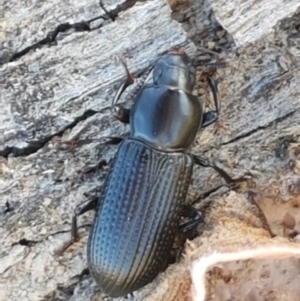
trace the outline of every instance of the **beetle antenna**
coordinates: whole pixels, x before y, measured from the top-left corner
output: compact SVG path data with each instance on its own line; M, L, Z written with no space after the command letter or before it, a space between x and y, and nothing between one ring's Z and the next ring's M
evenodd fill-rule
M137 83L136 87L126 96L126 100L134 99L137 94L141 88L144 84L149 75L153 69L153 65L150 65L145 71L145 72L141 77L141 81Z

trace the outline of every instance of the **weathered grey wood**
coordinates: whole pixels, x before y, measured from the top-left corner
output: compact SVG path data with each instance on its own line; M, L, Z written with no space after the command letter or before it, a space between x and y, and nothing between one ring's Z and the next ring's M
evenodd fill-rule
M221 24L233 37L237 46L241 46L247 43L252 43L273 31L273 27L280 21L285 18L292 16L300 6L300 2L297 0L251 0L243 1L237 0L233 1L219 0L209 0L214 11L217 19Z
M124 75L124 69L118 59L117 55L125 55L130 69L133 73L145 69L156 57L159 53L173 46L185 44L189 52L194 52L183 31L177 22L170 20L170 9L165 1L151 1L141 5L137 5L118 19L118 22L110 24L101 29L87 33L79 33L66 37L58 46L39 49L25 56L20 60L7 64L0 69L0 74L3 93L1 99L3 109L0 115L0 122L2 126L3 134L0 139L0 147L26 145L25 141L31 140L30 135L35 132L33 140L40 140L59 131L73 121L76 116L80 116L88 109L98 110L108 105L113 93L113 84L119 84Z
M6 0L1 9L4 16L0 16L0 39L2 46L13 52L19 51L45 37L46 33L55 29L60 24L68 22L73 23L91 19L104 13L97 0L91 1L78 1L74 0L62 1L57 6L57 2L55 0L44 2L28 1L9 1L8 3ZM112 9L118 4L124 2L119 0L106 0L104 1L106 9Z
M124 69L116 56L126 55L129 68L134 73L141 71L154 61L158 54L174 46L182 46L192 55L196 48L188 40L180 25L171 19L171 11L166 1L156 0L137 4L131 9L123 13L117 21L95 31L78 33L66 36L58 45L38 49L27 54L14 62L4 64L0 69L1 92L0 129L0 152L8 146L23 148L29 145L31 141L40 141L48 138L62 130L89 109L98 110L109 105L116 88L125 77ZM84 248L76 254L69 253L67 261L56 259L50 254L59 247L69 238L70 220L74 207L86 199L83 193L92 194L99 191L103 177L99 172L92 176L92 182L81 176L83 170L90 165L95 165L99 159L111 159L111 153L104 154L97 146L96 141L93 149L87 145L81 149L82 160L75 165L73 153L59 148L54 138L40 150L29 156L16 158L1 158L1 211L3 212L7 200L16 210L11 216L1 215L1 236L4 240L0 247L1 261L0 300L42 300L59 291L58 284L67 288L78 282L73 276L80 274L86 265ZM80 123L71 131L66 131L62 139L71 140L76 137L97 139L110 132L117 135L125 131L117 122L100 113ZM40 242L30 247L11 244L23 238ZM82 242L86 246L87 230ZM75 300L80 300L80 293L76 293ZM55 8L59 11L60 4L56 3ZM81 222L91 215L86 215ZM62 230L67 232L59 234Z
M111 117L108 112L102 112L85 119L62 133L62 137L54 137L42 147L28 156L0 158L0 235L3 239L0 248L0 300L55 300L59 294L62 300L101 300L91 277L85 277L81 283L77 277L86 266L85 252L89 226L79 228L82 239L59 259L52 258L51 253L62 245L69 237L71 215L75 206L99 192L109 166L83 176L83 170L94 165L100 160L109 161L116 151L116 147L99 147L96 140L105 135L117 135L125 132L125 127ZM209 15L210 8L205 1L194 0L185 4L184 15L187 19L183 25L171 20L170 9L163 0L156 0L138 4L124 13L113 23L109 23L97 31L68 34L55 46L47 47L31 52L14 62L7 63L0 67L0 152L7 146L26 147L29 141L40 141L59 133L89 109L98 110L109 105L113 93L123 77L125 72L115 56L125 54L131 71L139 72L153 62L157 54L175 45L181 45L193 56L196 48L186 37L194 35L210 25L206 18L201 18L198 14ZM192 148L193 153L205 152L210 158L216 158L233 176L241 176L250 170L257 178L258 192L274 195L274 186L268 185L272 180L281 192L275 196L288 201L291 193L290 184L297 188L299 175L296 168L289 168L289 160L295 158L294 149L299 143L300 132L299 123L299 69L300 63L297 47L300 38L295 29L298 19L298 15L287 21L280 27L276 26L276 33L245 48L231 49L226 58L230 66L217 72L222 102L222 111L218 125L206 129ZM191 197L222 182L211 170L195 168L194 179L190 192ZM164 283L159 281L137 293L135 300L142 300L156 289L160 290ZM63 147L59 140L70 142L93 137L96 141L77 147ZM280 138L292 135L295 142L286 149L282 146ZM79 225L91 224L93 212L79 218ZM35 241L31 246L13 245L23 238ZM3 213L7 200L15 210L7 214ZM186 34L181 26L190 30ZM52 6L59 11L59 4ZM35 40L27 34L22 32L29 39ZM163 296L162 300L168 300L168 296ZM83 12L83 20L87 15Z

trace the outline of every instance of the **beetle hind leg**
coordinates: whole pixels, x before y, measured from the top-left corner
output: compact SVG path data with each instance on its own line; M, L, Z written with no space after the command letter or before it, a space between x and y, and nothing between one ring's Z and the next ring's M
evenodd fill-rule
M98 201L98 197L92 200L84 202L76 207L74 213L72 217L71 233L71 237L70 240L66 242L63 246L63 247L56 251L55 252L55 256L59 256L63 254L67 249L77 241L79 237L78 232L77 220L78 216L79 216L87 212L87 211L94 210L97 208Z
M179 260L181 255L184 248L184 244L187 239L191 240L195 238L198 234L197 228L198 226L202 221L202 217L200 212L190 205L184 205L183 211L182 212L182 216L190 219L192 219L188 221L179 225L179 232L175 242L175 248L172 249L169 259L169 264L172 264Z
M237 189L241 187L246 183L246 187L254 187L255 183L251 180L251 177L248 177L232 178L226 171L219 167L215 164L210 163L208 159L202 156L193 155L196 164L203 167L210 167L212 168L225 180L226 184L222 184L218 186L213 188L206 192L200 195L192 204L196 203L198 201L207 197L212 193L223 187L226 187L230 189Z
M249 178L244 177L236 178L238 179L233 179L226 171L219 167L215 164L210 163L208 159L205 157L201 156L193 155L195 161L195 165L196 164L203 167L209 167L214 169L225 181L228 185L234 186L234 184L238 186L243 182L248 182Z

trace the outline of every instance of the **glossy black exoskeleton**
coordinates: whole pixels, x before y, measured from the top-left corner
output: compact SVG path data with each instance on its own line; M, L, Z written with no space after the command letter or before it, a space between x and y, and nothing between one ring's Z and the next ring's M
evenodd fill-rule
M124 122L130 124L130 135L124 139L117 137L106 137L104 143L121 144L112 164L100 197L97 202L90 202L78 208L73 220L73 240L76 236L76 216L98 205L88 244L88 266L93 277L103 292L112 297L124 296L142 287L153 280L166 267L171 250L178 231L187 231L198 225L200 218L196 210L186 204L187 193L194 165L214 168L230 185L235 181L224 171L204 158L188 152L199 130L216 121L220 106L216 82L211 77L207 80L213 93L216 110L205 112L198 98L192 94L196 77L196 68L186 54L180 51L172 51L162 55L153 66L151 75L139 91L130 110L126 109L117 103L121 95L128 86L134 82L126 67L127 77L114 98L112 105L112 110L115 117ZM183 214L195 217L189 222L180 226L180 219Z

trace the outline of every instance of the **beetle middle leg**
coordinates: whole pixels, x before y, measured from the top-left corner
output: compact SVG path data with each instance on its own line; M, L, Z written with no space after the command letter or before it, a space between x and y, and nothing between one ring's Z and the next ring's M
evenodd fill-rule
M72 217L71 230L71 236L70 240L65 243L63 247L55 252L56 256L61 254L73 244L78 238L78 236L77 217L91 210L95 210L97 206L98 201L98 197L95 198L78 205L75 209L74 213ZM99 142L103 145L113 144L118 144L124 139L121 137L114 137L109 136L105 137L102 137ZM90 172L95 169L99 167L99 161L95 166L88 169L84 171L85 174Z
M223 187L227 187L231 189L234 189L239 187L241 183L245 183L246 181L248 184L249 179L245 177L242 177L234 179L229 175L226 171L214 164L210 163L208 159L202 156L193 155L196 164L203 167L208 167L212 168L225 180L226 184L222 184L216 187L215 187L204 193L194 201L192 202L195 203L200 199L202 199L206 197L212 193Z
M217 165L210 163L208 159L202 156L193 155L195 161L195 165L196 164L203 167L208 167L212 168L225 180L227 184L230 184L236 182L226 171L218 167Z
M124 137L116 137L110 136L106 136L101 138L100 139L99 144L102 145L116 145L123 141ZM95 165L87 167L87 168L82 171L82 174L87 174L95 171L98 170L99 166L101 168L103 165L103 161L101 158ZM87 140L83 140L79 142L82 144L85 142L90 142L90 140L88 138Z

